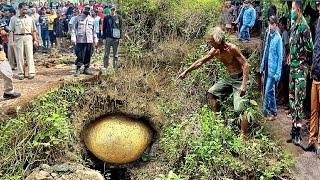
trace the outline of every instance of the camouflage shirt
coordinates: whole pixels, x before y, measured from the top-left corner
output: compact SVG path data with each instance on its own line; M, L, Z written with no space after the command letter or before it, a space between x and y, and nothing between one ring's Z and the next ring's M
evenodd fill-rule
M299 24L294 23L292 26L291 31L289 45L290 43L290 48L291 62L290 67L294 70L293 73L299 76L304 72L308 71L308 65L311 61L311 57L310 56L313 50L313 45L311 33L310 29L304 17L302 16L300 20Z

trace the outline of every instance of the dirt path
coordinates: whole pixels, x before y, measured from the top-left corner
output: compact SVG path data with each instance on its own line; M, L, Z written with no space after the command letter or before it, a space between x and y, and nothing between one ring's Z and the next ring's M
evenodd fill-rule
M274 133L274 138L279 140L294 157L296 162L294 171L296 175L296 179L307 180L319 180L320 178L320 159L316 156L314 152L306 152L302 150L302 148L290 143L286 143L286 141L289 137L289 136L291 129L291 120L287 118L286 113L283 107L280 107L278 116L278 120L275 122L268 122L267 127L270 127ZM308 139L308 128L309 126L307 121L305 121L303 125L304 128L303 133L303 145Z
M10 114L15 113L19 105L23 109L30 101L43 94L51 89L60 85L64 82L75 80L79 80L94 77L82 75L78 78L74 78L73 75L75 69L74 65L64 63L71 63L75 61L75 56L70 53L60 54L56 52L52 51L51 54L35 53L36 69L37 74L35 78L31 80L27 79L22 80L18 80L14 77L14 88L18 91L22 93L22 96L19 98L11 100L6 100L2 98L3 92L3 81L0 77L0 114ZM96 76L99 72L99 66L103 63L94 58L95 64L92 65L93 71ZM16 71L13 72L16 74Z

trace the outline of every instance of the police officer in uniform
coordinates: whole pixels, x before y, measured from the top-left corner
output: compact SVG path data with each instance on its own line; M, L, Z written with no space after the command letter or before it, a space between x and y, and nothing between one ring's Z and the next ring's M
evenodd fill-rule
M76 17L72 26L71 41L76 45L75 48L75 53L77 57L75 64L77 66L76 71L74 75L76 77L80 76L80 69L83 63L84 67L84 74L88 75L92 75L93 74L90 68L91 57L92 57L94 46L96 46L98 41L94 23L94 19L90 14L90 6L85 6L83 13Z
M33 54L33 44L36 48L38 45L38 41L36 33L37 29L36 25L32 17L27 15L28 6L24 3L20 3L18 7L19 13L12 17L9 25L11 37L13 37L15 55L17 61L18 79L22 81L25 77L26 72L24 70L24 59L27 61L28 67L28 78L32 80L35 76L35 68Z

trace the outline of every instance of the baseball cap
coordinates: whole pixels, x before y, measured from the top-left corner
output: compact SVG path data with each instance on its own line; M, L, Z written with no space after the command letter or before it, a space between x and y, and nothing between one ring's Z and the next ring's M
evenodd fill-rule
M110 6L112 7L109 9L116 9L116 5L114 4Z
M320 4L320 0L317 0L315 1L317 6L318 5Z

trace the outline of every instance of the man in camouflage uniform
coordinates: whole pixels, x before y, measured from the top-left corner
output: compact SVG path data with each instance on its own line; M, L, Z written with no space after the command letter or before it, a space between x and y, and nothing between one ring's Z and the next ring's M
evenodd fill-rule
M310 29L305 19L302 15L302 2L297 0L292 2L291 18L293 21L290 38L290 54L288 58L288 63L290 66L289 91L289 99L290 111L292 114L293 125L292 123L291 140L288 141L293 141L295 145L299 145L301 142L301 132L302 120L304 116L303 102L306 96L306 87L307 83L306 81L309 70L308 62L311 59L307 56L313 51L313 45L311 33Z

